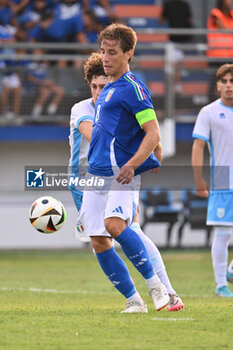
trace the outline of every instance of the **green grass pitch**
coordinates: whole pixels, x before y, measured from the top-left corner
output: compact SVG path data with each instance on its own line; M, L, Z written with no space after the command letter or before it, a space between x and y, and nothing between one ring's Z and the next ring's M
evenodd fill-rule
M217 350L232 349L233 299L221 299L214 296L215 286L211 262L210 250L206 251L170 251L162 253L171 280L174 287L181 296L185 304L185 310L171 313L165 309L159 312L154 310L153 303L148 294L146 286L141 276L127 263L137 288L148 305L149 314L119 314L125 304L125 300L112 286L102 272L92 252L88 251L54 251L0 252L0 350L103 350L166 350L177 350L202 349ZM232 250L229 259L233 256Z

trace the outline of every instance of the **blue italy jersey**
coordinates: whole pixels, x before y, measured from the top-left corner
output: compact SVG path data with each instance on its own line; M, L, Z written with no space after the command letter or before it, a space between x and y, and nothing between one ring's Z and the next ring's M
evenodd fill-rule
M97 101L91 141L88 159L89 161L89 172L95 175L100 175L109 176L113 175L116 169L122 167L137 151L145 135L144 131L140 126L135 116L137 113L147 109L153 109L153 105L148 90L143 83L139 81L133 73L127 72L115 82L107 84L102 91ZM161 165L152 153L147 160L136 169L135 174L136 175Z

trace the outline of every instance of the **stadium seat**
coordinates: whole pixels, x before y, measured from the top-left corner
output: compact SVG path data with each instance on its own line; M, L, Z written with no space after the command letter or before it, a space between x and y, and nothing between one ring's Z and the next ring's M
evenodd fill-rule
M157 28L161 26L158 23L158 19L160 16L161 10L161 6L155 5L149 5L144 2L138 5L134 4L127 4L126 5L124 1L124 5L115 5L115 9L116 15L125 20L126 24L137 30L138 42L167 42L168 38L167 34L144 33L140 33L140 29L149 28Z
M209 86L209 74L204 72L199 69L184 69L184 73L181 77L180 84L182 88L182 95L186 96L201 95L207 95ZM152 94L156 96L165 94L165 77L163 72L157 68L156 67L153 71L149 70L146 72L147 78L147 83L150 90Z
M111 0L111 5L128 4L137 5L135 4L140 5L145 5L143 4L154 5L156 2L156 0Z
M178 234L178 245L180 248L181 244L183 235L183 231L186 224L189 224L191 229L201 229L205 230L206 236L206 247L210 246L210 238L213 226L206 226L206 220L208 200L204 198L197 196L193 188L187 188L182 190L181 194L181 198L183 203L183 219L179 227Z
M143 214L143 222L141 227L143 230L148 223L168 223L167 232L167 237L166 246L169 247L170 245L172 229L175 223L178 222L179 215L182 211L182 207L180 205L179 207L174 204L174 200L172 192L166 188L154 187L142 190L140 194L140 198L143 204L144 209Z
M198 82L182 82L181 84L183 92L182 93L183 95L187 95L191 96L195 94L200 95L206 95L208 91L208 82L200 82L196 81ZM162 81L151 81L147 83L150 90L155 96L158 95L164 95L165 93L165 83Z

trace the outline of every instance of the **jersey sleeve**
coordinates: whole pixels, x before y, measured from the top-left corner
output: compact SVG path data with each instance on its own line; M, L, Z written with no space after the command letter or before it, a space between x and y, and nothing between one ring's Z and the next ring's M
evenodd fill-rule
M203 107L200 111L197 118L194 128L193 132L192 137L195 138L201 139L207 142L209 141L210 137L210 115L208 109L205 107Z
M143 113L141 112L145 111L148 117L153 114L155 117L155 114L153 104L148 90L145 86L145 85L138 82L134 80L129 76L128 76L124 79L128 80L129 84L127 84L127 88L122 93L123 98L122 99L123 107L127 109L129 111L136 117L136 116L140 116L140 118L136 118L141 126L145 121L143 121ZM152 114L151 115L150 110L152 110Z
M79 104L76 104L72 107L71 112L71 120L73 120L73 126L78 129L79 125L82 121L89 121L93 123L94 119L87 110L84 109L86 108L81 108L83 107Z

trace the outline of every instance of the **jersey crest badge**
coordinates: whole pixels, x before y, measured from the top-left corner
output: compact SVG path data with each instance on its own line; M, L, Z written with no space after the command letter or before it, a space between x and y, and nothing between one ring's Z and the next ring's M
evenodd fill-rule
M220 220L221 219L224 217L225 213L225 208L217 208L217 216Z
M108 102L111 98L115 90L115 88L111 88L113 89L110 89L105 99L105 102Z

